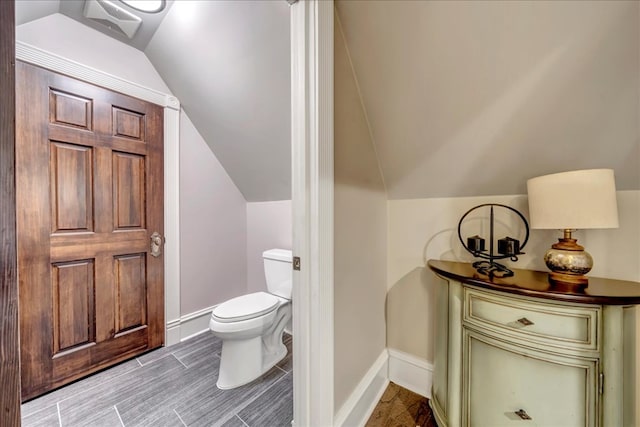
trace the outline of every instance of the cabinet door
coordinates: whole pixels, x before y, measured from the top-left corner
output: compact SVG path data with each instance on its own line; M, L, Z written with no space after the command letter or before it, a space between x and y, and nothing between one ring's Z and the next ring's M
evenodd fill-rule
M521 426L533 426L594 427L600 424L596 418L598 360L560 356L506 343L465 328L464 332L463 395L464 425L476 427ZM530 419L524 420L527 415Z

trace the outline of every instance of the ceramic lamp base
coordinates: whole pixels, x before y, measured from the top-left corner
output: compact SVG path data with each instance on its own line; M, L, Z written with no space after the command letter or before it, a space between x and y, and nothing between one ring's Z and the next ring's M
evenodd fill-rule
M546 253L544 259L547 266L551 271L549 281L553 284L566 286L585 287L588 285L588 279L585 275L590 271L593 265L593 260L590 254L585 251L583 247L577 244L575 239L562 238L558 243L553 245Z

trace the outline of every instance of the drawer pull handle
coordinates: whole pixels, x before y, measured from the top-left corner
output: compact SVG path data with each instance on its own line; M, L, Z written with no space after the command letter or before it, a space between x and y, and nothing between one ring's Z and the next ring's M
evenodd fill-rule
M515 414L521 418L523 420L532 420L532 418L527 414L525 410L521 409L517 410L519 411L515 411Z
M518 319L517 322L524 326L529 326L534 324L534 322L533 322L528 319L523 317L523 318Z

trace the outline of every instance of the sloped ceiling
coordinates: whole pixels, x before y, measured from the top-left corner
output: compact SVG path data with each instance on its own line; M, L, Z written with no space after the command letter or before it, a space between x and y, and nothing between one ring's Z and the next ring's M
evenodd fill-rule
M153 36L150 41L140 39L128 40L123 36L89 22L80 15L85 0L18 0L16 4L17 25L59 12L133 47L143 50L173 94L179 98L183 108L245 198L248 202L283 200L291 199L290 86L290 59L289 6L285 0L263 1L229 1L189 0L169 1L170 8L160 23L143 19L143 25L158 26L148 30Z
M607 167L615 169L618 190L640 190L640 3L616 1L588 2L560 1L549 2L429 1L336 1L338 22L344 34L389 199L471 196L526 193L526 180L533 176L574 169ZM248 201L290 199L290 108L289 7L285 1L175 1L144 51ZM58 0L18 0L16 22L21 23L63 10Z
M291 198L290 86L290 58L289 7L286 1L176 1L144 52L176 96L196 127L245 197L247 201L287 200Z
M585 168L614 168L618 190L640 189L640 39L638 2L587 2L383 1L338 1L336 8L370 124L370 129L390 199L401 199L509 194L526 194L526 179L543 174Z

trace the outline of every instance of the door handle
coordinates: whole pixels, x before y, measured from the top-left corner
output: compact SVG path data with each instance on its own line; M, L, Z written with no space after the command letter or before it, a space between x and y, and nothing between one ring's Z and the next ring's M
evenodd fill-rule
M150 251L151 255L155 257L159 257L162 253L162 249L163 239L161 235L156 231L150 236Z

